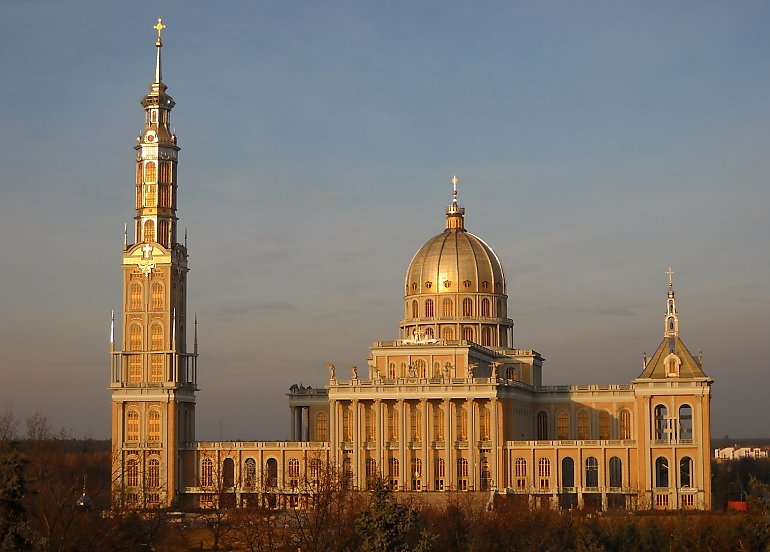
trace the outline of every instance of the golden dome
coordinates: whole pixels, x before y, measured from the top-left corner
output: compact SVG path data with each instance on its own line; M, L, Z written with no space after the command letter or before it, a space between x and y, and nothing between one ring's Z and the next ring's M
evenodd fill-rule
M405 295L448 293L459 293L506 294L505 277L501 262L491 247L480 238L464 229L463 221L464 209L455 204L447 208L447 228L441 233L428 240L415 254L406 272L405 285Z

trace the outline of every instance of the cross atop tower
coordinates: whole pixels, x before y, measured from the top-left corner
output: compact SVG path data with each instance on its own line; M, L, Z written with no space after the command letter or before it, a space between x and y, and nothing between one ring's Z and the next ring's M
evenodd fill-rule
M666 272L669 278L669 286L671 289L672 285L672 277L674 273L674 272L670 266L669 266L667 271Z
M157 22L158 23L152 27L156 29L158 34L157 39L159 42L161 39L161 31L166 28L166 27L165 23L164 25L161 18L158 18Z

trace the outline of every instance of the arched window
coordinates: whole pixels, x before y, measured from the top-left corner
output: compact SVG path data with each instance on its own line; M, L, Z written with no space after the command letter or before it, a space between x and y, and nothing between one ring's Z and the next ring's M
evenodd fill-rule
M389 410L388 422L390 439L391 442L397 442L399 438L399 417L397 407L397 405L392 405Z
M156 191L157 185L153 183L154 184L144 184L144 207L157 207L157 196Z
M556 438L559 440L564 440L569 439L569 416L567 410L558 410L556 418Z
M421 413L417 405L411 405L410 412L410 421L411 435L412 441L421 441Z
M537 415L537 440L548 440L548 416L546 412L540 411Z
M622 479L623 481L622 472L622 461L618 456L614 456L610 458L609 465L609 486L612 488L618 488L622 487Z
M442 371L441 367L440 362L434 362L433 371L433 378L441 378L442 376Z
M463 328L463 338L467 341L474 341L474 332L472 327L467 326Z
M389 362L388 369L387 378L392 380L397 378L396 377L396 367L395 363L391 362L390 364Z
M458 406L457 411L457 436L458 440L463 441L468 439L467 429L468 423L468 413L466 408L462 406Z
M515 470L516 488L523 489L527 487L527 462L525 458L521 457L516 457L514 464Z
M139 461L135 458L131 458L127 461L126 468L126 485L129 487L139 487Z
M142 284L138 282L134 282L130 284L129 299L129 306L130 310L134 311L138 311L142 310Z
M402 362L400 365L400 376L401 378L405 378L407 375L407 366L405 362Z
M497 299L496 302L497 307L495 316L499 318L501 318L504 316L503 303L501 299ZM496 286L497 288L497 283Z
M426 378L426 364L425 360L417 359L414 364L417 377L422 378Z
M655 440L659 442L667 442L668 430L667 408L663 405L657 405L654 410L655 436Z
M656 488L669 488L669 474L668 459L664 457L658 457L655 461L655 484Z
M437 442L444 442L444 413L442 408L438 406L434 406L433 428L433 432L434 438Z
M454 339L453 329L450 327L445 327L443 330L442 335L443 339L447 341L450 341Z
M148 442L160 442L161 426L161 415L159 411L155 409L149 410L148 421Z
M170 239L169 241L170 228L169 221L165 220L160 220L158 227L158 239L157 241L167 247L170 247Z
M300 464L299 459L293 458L288 461L288 476L291 478L298 478L300 474Z
M213 461L209 458L204 458L201 463L201 487L212 487L214 482L213 477Z
M538 462L538 469L539 485L540 489L550 489L550 479L551 471L550 460L546 458L540 458Z
M467 459L463 458L459 458L457 461L457 467L458 489L463 491L468 489L468 463Z
M342 485L344 489L351 489L353 482L353 475L351 457L347 456L343 458L342 472L343 478Z
M489 463L487 458L482 458L480 464L480 486L481 490L489 490L491 486L491 472L489 467Z
M491 346L492 344L492 336L491 329L488 327L484 327L482 330L482 343L480 343L484 346Z
M569 488L575 487L574 480L575 480L574 465L574 460L570 457L564 457L562 460L562 487Z
M442 301L442 311L443 317L453 317L453 304L452 299L448 298L444 298Z
M151 326L151 349L156 351L164 349L164 343L163 328L162 324L158 322L154 322Z
M160 459L153 457L148 461L147 482L147 486L151 489L157 489L160 485Z
M479 408L479 417L480 437L482 441L487 441L491 439L491 416L489 410L487 406L481 405Z
M140 383L142 380L142 357L139 355L132 355L128 357L128 379L129 383L134 384Z
M399 483L400 471L400 467L398 459L392 457L389 461L389 469L388 471L392 486L394 490L398 489Z
M693 436L693 423L692 406L685 404L679 407L679 438L681 442L686 443L692 442Z
M153 282L151 289L151 306L153 310L162 310L164 307L164 285L160 282Z
M365 406L365 441L371 442L375 441L375 414L373 406Z
M144 242L149 243L155 241L155 224L153 220L146 220L144 226Z
M126 434L126 440L130 442L137 442L139 439L139 415L138 411L132 409L128 411L127 415Z
M129 349L132 351L142 351L142 328L141 324L135 322L130 325L129 334Z
M631 438L631 415L630 411L624 409L620 411L620 438L626 440Z
M157 174L156 162L150 161L145 164L145 182L149 183L152 182L152 183L156 182L156 172Z
M316 440L322 442L327 441L327 429L328 421L326 413L319 413L316 417Z
M256 480L256 461L252 458L247 458L244 464L244 486L248 488L254 487Z
M600 411L599 416L599 439L610 439L610 417L609 412L605 411Z
M473 316L473 299L467 297L463 299L463 316Z
M150 377L151 383L156 384L162 383L163 377L163 355L157 354L152 354L151 357L151 372Z
M692 486L693 463L691 457L684 457L680 459L679 467L680 471L680 488L688 488Z
M234 486L234 460L231 458L224 458L222 466L222 479L223 487L229 488Z
M317 458L312 458L309 463L309 467L312 485L316 486L320 483L321 467L321 460Z
M276 487L278 483L278 464L277 459L271 457L266 461L267 469L267 483L268 487Z
M412 318L418 318L419 316L419 308L417 300L413 300L412 303Z
M444 459L439 458L435 464L435 483L434 490L439 491L444 490L444 479L446 476L446 465Z
M411 487L413 491L417 491L421 489L422 465L422 460L419 458L412 458L411 463L411 469L412 483Z
M367 458L365 461L365 474L367 485L371 485L376 479L378 475L377 471L377 467L375 459L371 458Z
M426 299L425 304L425 317L433 317L434 315L434 303L432 299Z
M577 419L578 423L578 440L585 440L590 438L590 420L589 415L587 410L583 409L579 411Z
M434 332L433 328L429 327L425 329L425 335L427 339L434 339Z
M490 307L490 303L489 299L485 298L481 300L481 316L484 317L489 317L491 316Z
M590 457L586 458L585 465L585 486L594 488L598 486L598 462L597 457Z

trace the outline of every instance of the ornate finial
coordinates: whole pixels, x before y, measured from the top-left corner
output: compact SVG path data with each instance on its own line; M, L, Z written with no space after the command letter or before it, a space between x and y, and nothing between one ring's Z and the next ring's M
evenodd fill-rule
M172 309L172 319L171 338L172 346L173 350L176 350L176 314L175 309L176 308Z
M128 247L127 230L127 223L124 222L124 249L125 251Z
M669 266L667 271L666 272L669 278L669 288L672 288L672 277L674 273L671 267Z
M460 181L460 179L455 175L451 178L451 182L453 186L453 204L457 204L457 196L458 194L457 185Z
M464 228L464 215L465 209L458 205L457 198L458 193L457 186L460 180L457 176L453 176L450 180L453 186L453 195L452 202L446 209L446 228L458 229L463 230Z
M197 355L198 353L198 332L197 311L194 315L194 354Z
M161 18L158 18L157 23L153 28L157 30L158 35L157 36L157 42L161 42L161 31L166 28L166 27L165 23L164 25Z
M111 314L110 338L110 342L111 350L114 350L114 309L112 309Z

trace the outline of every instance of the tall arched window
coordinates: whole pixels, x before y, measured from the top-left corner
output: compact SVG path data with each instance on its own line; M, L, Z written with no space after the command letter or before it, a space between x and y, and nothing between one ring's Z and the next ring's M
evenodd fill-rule
M150 377L151 383L156 384L162 383L163 377L163 355L159 354L152 354L151 357L151 372Z
M559 440L564 440L569 439L569 416L567 410L558 410L556 418L556 438Z
M514 462L515 472L516 488L523 489L527 487L527 462L525 458L521 457L517 457Z
M139 461L135 458L131 458L127 461L126 468L126 485L129 487L139 487Z
M434 490L439 491L444 490L444 479L446 475L446 467L444 459L439 458L436 462L435 467L435 483Z
M453 306L452 299L448 298L444 298L442 301L442 313L443 317L453 317Z
M548 416L546 412L540 411L537 415L537 440L548 440Z
M412 441L421 441L421 413L417 405L411 405L410 412L410 423L411 435Z
M679 467L680 475L680 482L679 486L682 488L687 488L692 487L693 462L690 457L684 457L680 459Z
M583 409L579 411L577 419L578 423L578 439L585 440L590 438L590 420L589 415L587 410Z
M610 417L609 412L602 410L599 414L599 439L610 439Z
M255 486L256 480L256 462L254 458L247 458L244 464L244 477L243 479L245 488L251 488Z
M434 331L432 327L429 327L425 329L425 335L427 339L434 339Z
M390 440L392 442L397 442L399 438L399 417L397 407L397 405L391 405L389 410L388 421Z
M481 300L481 316L484 317L489 317L491 316L490 307L490 303L489 299L485 298Z
M434 315L434 303L432 299L426 299L425 304L425 317L433 317Z
M161 426L161 415L159 411L155 409L149 410L148 421L148 441L158 443L156 442L160 442Z
M491 471L490 471L488 459L484 457L481 459L480 466L480 486L481 490L489 490L491 485Z
M130 442L137 442L139 439L139 415L138 411L132 409L128 411L127 415L126 434L126 440Z
M468 434L467 430L468 426L468 413L466 408L462 406L457 406L457 436L458 440L462 441L466 441L468 438Z
M153 183L154 184L144 184L144 207L157 207L157 196L156 191L157 185Z
M418 318L419 316L419 308L417 300L413 300L412 303L412 318Z
M567 456L562 459L562 487L569 488L575 487L574 460L570 457Z
M411 488L413 491L417 491L421 489L422 465L422 460L419 458L412 458L411 463L411 469L412 483Z
M344 407L343 416L343 440L350 443L353 439L352 430L352 414L349 408Z
M438 442L444 442L444 426L445 422L443 409L439 406L434 406L433 427L433 431L434 439Z
M147 480L147 486L151 489L157 489L160 485L160 461L157 457L153 457L148 461Z
M321 460L317 458L314 458L309 461L309 468L311 480L311 484L317 487L320 481L321 469Z
M146 220L144 226L144 242L149 243L155 241L155 224L153 220Z
M445 327L442 332L442 336L444 340L449 341L453 340L454 339L454 335L453 330L451 327Z
M375 414L373 406L365 406L365 441L371 442L375 441Z
M586 458L585 465L585 487L598 487L598 462L597 457L590 457Z
M463 491L468 489L468 476L469 472L468 467L468 463L467 459L463 458L459 458L457 461L457 467L458 489Z
M150 161L145 164L145 182L156 182L156 172L157 174L156 162Z
M128 382L132 384L136 384L141 383L142 379L142 357L139 355L132 355L128 357Z
M679 407L679 438L682 442L687 443L692 442L693 436L693 423L692 406L685 404Z
M267 469L267 483L268 487L276 487L278 483L278 463L276 458L271 457L266 461Z
M479 417L480 437L482 441L487 441L491 439L491 418L489 410L486 406L482 405L479 408Z
M170 226L169 221L165 220L160 220L158 227L158 239L157 241L167 247L170 247Z
M631 438L631 416L630 411L624 409L620 411L620 438L626 440Z
M463 316L473 316L473 299L467 297L463 299Z
M474 332L472 327L467 326L463 328L463 338L467 341L474 341Z
M402 362L400 365L400 376L401 378L405 378L407 375L407 366L405 362Z
M614 456L610 458L609 465L609 486L612 488L618 488L622 487L622 461L618 456Z
M319 413L316 417L316 440L322 442L327 441L327 427L328 421L326 413Z
M151 326L151 349L156 351L164 349L164 341L163 328L162 324L158 322L154 322Z
M209 487L213 486L214 481L213 476L213 461L209 458L204 458L201 463L201 476L200 478L202 487Z
M293 458L288 461L288 476L291 478L298 478L300 474L300 464L299 459Z
M160 282L153 282L151 289L151 308L154 310L162 310L164 307L164 285Z
M130 310L134 311L138 311L142 310L142 284L138 282L132 282L129 289L129 306Z
M488 327L484 327L481 334L482 338L482 343L480 343L484 346L491 346L492 344L492 336L491 329Z
M426 371L426 364L425 360L421 359L417 359L414 363L415 370L416 372L416 376L420 378L424 378L427 376Z
M142 327L140 323L135 322L130 324L129 331L129 349L132 351L142 351Z
M551 471L550 460L546 458L540 458L538 462L538 469L539 485L540 489L550 489L550 479Z
M398 459L392 457L389 461L389 477L391 481L392 486L394 490L398 489L399 484L400 472L400 467Z
M497 307L495 315L496 317L501 318L504 316L503 303L501 299L497 299L496 302Z
M365 461L365 476L367 485L371 485L376 479L378 475L377 471L377 467L375 459L371 458L367 458Z
M668 434L668 421L667 408L663 405L657 405L654 410L655 436L655 440L661 442L666 442Z
M664 457L658 457L655 461L655 484L656 488L669 488L669 474L668 459Z

